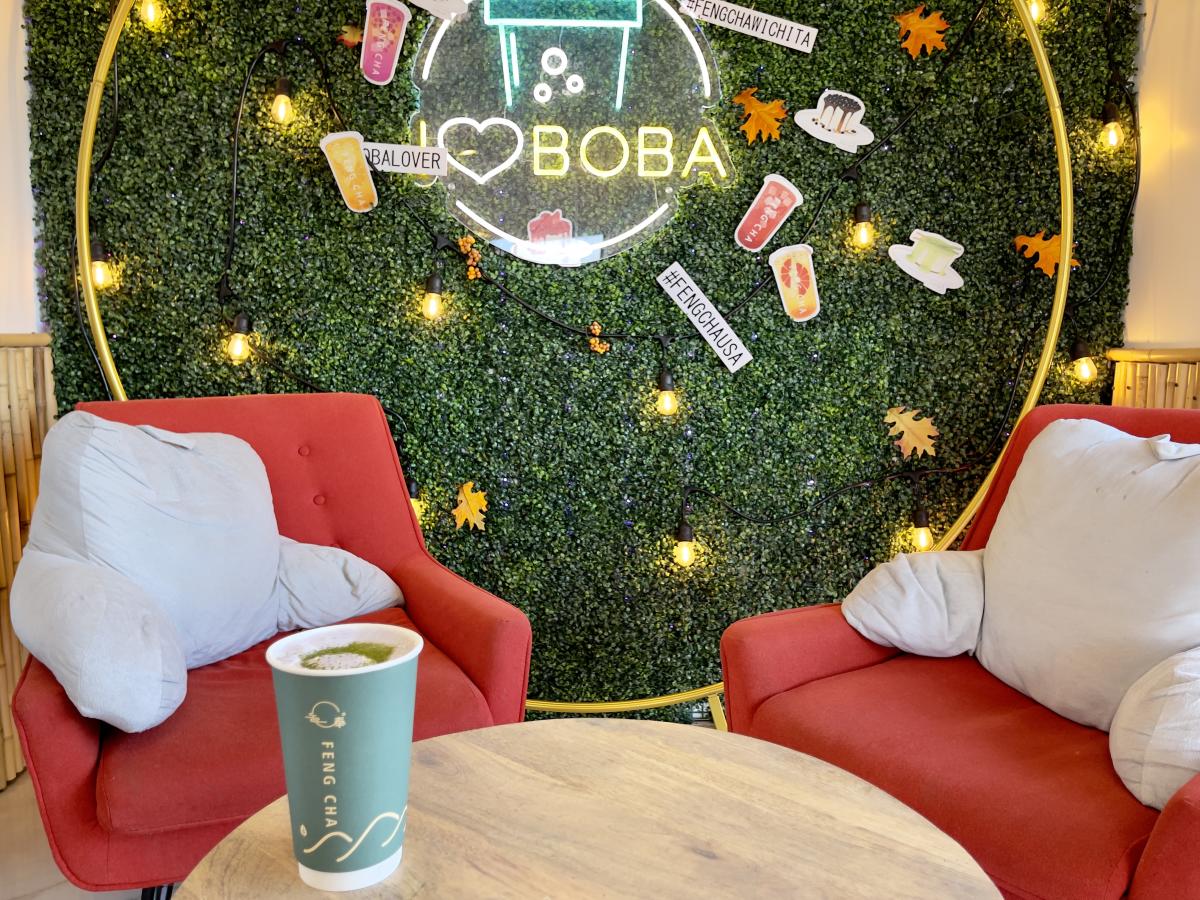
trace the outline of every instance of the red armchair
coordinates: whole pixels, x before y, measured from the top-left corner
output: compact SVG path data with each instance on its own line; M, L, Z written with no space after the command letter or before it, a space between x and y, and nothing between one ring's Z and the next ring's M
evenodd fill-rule
M723 636L721 647L730 729L817 756L854 773L896 796L960 842L978 861L1006 897L1045 900L1093 900L1128 896L1134 900L1200 898L1200 776L1181 789L1161 813L1140 804L1125 788L1112 768L1106 733L1064 719L991 676L970 656L932 660L877 646L847 625L837 605L822 605L762 615L735 623ZM1061 418L1092 418L1144 437L1170 432L1177 441L1200 442L1200 412L1117 409L1085 405L1036 408L1019 426L996 479L962 546L966 551L984 547L1026 447L1049 422Z
M523 719L531 649L531 627L522 612L443 568L427 553L383 411L375 398L354 395L270 396L82 404L80 408L114 420L187 432L226 432L247 440L262 457L270 479L280 533L300 541L341 547L378 565L402 587L407 605L362 617L415 629L426 639L418 676L414 731L417 739ZM47 668L31 659L14 696L14 713L50 845L59 867L72 883L93 891L155 886L179 881L237 824L285 792L270 670L264 660L265 643L231 658L189 673L187 700L165 723L143 734L126 734L79 715Z

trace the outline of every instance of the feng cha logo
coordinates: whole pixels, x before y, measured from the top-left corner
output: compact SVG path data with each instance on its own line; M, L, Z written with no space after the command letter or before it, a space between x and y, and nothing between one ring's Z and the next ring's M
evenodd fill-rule
M701 32L667 0L478 0L463 17L431 24L416 59L413 77L422 97L412 125L421 145L445 148L450 173L443 179L451 212L468 228L512 254L540 263L575 266L608 257L640 242L670 220L682 188L699 182L722 183L731 176L729 156L705 112L719 101L720 85L711 52Z

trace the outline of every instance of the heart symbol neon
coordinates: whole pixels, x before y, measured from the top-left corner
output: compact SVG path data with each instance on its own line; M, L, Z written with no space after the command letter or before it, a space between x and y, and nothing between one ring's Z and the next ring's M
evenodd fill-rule
M521 128L511 121L500 117L488 118L481 122L470 117L455 117L443 123L438 132L437 144L446 150L449 164L481 185L486 183L515 164L522 154L524 146L524 136ZM471 126L480 136L493 127L502 127L511 130L516 136L516 148L509 157L499 165L481 175L458 160L446 145L445 136L449 130L461 126Z

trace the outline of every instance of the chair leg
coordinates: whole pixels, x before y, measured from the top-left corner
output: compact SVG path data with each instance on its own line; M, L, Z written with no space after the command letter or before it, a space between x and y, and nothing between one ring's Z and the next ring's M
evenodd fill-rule
M171 900L174 890L174 884L169 884L143 888L141 892L141 900Z

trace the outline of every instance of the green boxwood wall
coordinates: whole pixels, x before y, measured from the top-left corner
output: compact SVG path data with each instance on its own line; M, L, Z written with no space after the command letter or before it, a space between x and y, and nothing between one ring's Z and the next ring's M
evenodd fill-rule
M907 130L865 168L862 190L879 214L880 240L865 254L845 242L855 187L841 187L812 232L824 312L802 327L788 321L770 289L733 320L756 359L733 378L698 341L670 348L686 411L669 421L652 413L658 345L619 343L601 357L448 266L448 316L433 326L420 317L416 297L431 265L428 241L396 199L401 193L453 236L463 232L444 214L442 197L397 177L379 178L381 206L368 216L353 216L342 204L317 143L327 128L315 69L298 54L288 56L299 117L282 132L267 119L267 92L279 69L269 60L255 86L243 144L241 226L233 283L268 347L294 370L334 390L373 392L408 418L400 452L432 503L426 538L438 559L527 611L536 633L531 696L567 700L619 699L692 688L718 679L717 638L739 616L842 596L873 564L901 548L913 503L904 483L853 493L791 527L748 526L701 500L692 518L704 549L701 563L682 573L670 564L671 536L685 483L707 486L755 514L794 510L847 481L903 466L881 423L887 407L908 403L930 413L940 429L938 464L959 463L985 446L998 423L1023 336L1043 331L1054 283L1038 273L1023 312L1016 289L1024 265L1011 246L1015 234L1060 228L1052 132L1030 51L1008 2L994 0L962 58ZM406 77L377 90L356 74L356 54L333 42L342 24L362 21L361 2L169 0L170 25L156 34L131 21L119 47L121 138L93 190L93 226L123 266L121 289L102 300L114 354L131 397L296 391L289 379L255 364L234 368L220 354L226 327L213 289L222 267L233 116L244 68L264 41L301 35L327 52L336 96L353 126L373 140L405 141L415 94ZM821 29L811 57L705 25L720 67L724 97L712 114L738 173L730 187L692 189L671 224L634 251L574 272L541 268L486 252L489 267L557 317L619 330L677 331L686 325L653 276L677 259L726 310L764 270L765 261L733 247L732 231L766 173L780 171L815 199L850 157L786 124L781 142L746 147L730 97L748 85L801 110L830 86L862 95L880 134L930 81L938 59L911 60L900 47L893 15L915 4L899 0L827 0L821 4L775 1L757 6ZM58 396L63 407L105 393L77 325L70 261L75 157L86 92L106 23L107 2L28 0L33 147L44 311L53 329ZM1132 183L1132 151L1104 154L1095 142L1108 76L1103 22L1107 0L1052 0L1043 28L1067 113L1077 179L1077 297L1100 283ZM939 231L965 244L965 289L939 297L902 273L886 255L914 226ZM1128 246L1108 287L1077 318L1098 353L1120 342ZM944 530L984 476L980 469L929 485L935 528ZM471 479L488 492L487 532L455 531L451 512L458 484ZM1118 0L1113 26L1115 60L1129 72L1139 24L1133 3ZM1044 399L1099 402L1104 386L1080 387L1066 373L1065 338ZM944 0L952 41L974 8L974 0ZM419 11L406 46L409 61L429 20ZM808 218L801 210L775 243L794 241ZM99 144L114 125L110 97L101 122Z

